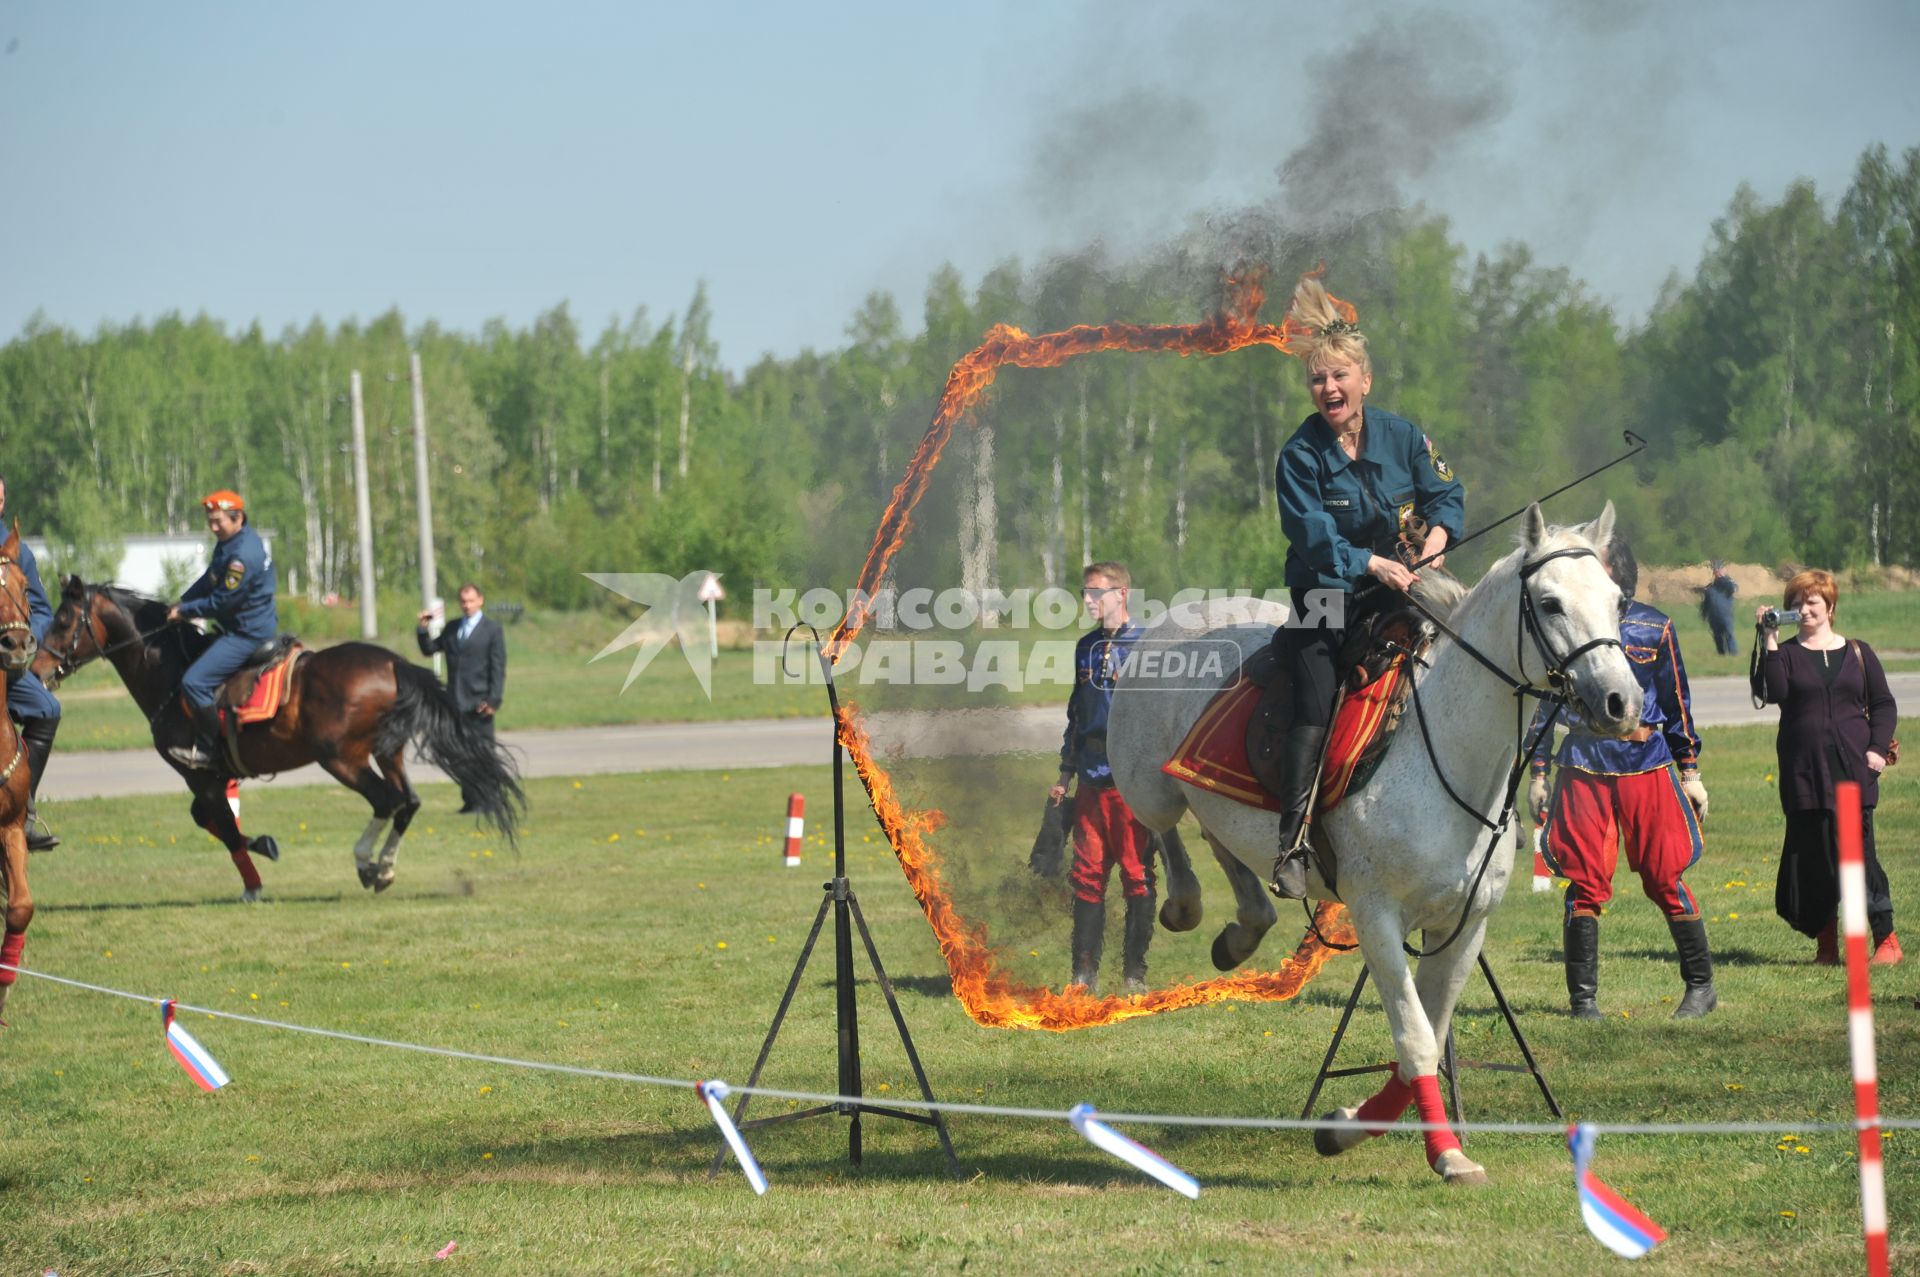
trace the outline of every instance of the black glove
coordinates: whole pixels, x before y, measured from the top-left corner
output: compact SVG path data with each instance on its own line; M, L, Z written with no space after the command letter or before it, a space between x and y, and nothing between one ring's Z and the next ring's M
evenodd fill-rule
M1035 838L1029 860L1029 868L1037 875L1049 878L1060 876L1065 866L1065 847L1068 831L1068 807L1066 802L1055 802L1049 799L1045 805L1041 824Z

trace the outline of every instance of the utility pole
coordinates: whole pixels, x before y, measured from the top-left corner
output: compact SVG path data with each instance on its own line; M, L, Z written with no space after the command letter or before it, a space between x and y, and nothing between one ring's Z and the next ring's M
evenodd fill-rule
M371 519L362 382L360 371L355 368L350 375L351 422L360 572L360 613L363 639L371 641L378 637L374 573L372 523Z
M416 477L421 597L423 611L433 611L440 602L437 594L437 569L434 547L424 389L420 357L416 350L410 356L410 371ZM442 617L429 622L429 635L436 637L444 621ZM440 657L437 653L432 661L437 674L440 670Z

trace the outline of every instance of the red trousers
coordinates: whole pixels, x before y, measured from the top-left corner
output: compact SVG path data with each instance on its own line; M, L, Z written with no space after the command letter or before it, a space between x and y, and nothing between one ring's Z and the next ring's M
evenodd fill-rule
M1639 874L1645 894L1671 919L1697 919L1699 905L1680 877L1702 854L1702 836L1691 805L1680 787L1677 770L1671 764L1659 770L1627 775L1606 775L1562 766L1554 786L1544 851L1555 872L1571 881L1566 900L1567 913L1596 915L1611 899L1619 846L1624 840L1629 868Z
M1075 793L1073 830L1074 858L1070 875L1076 897L1091 903L1103 903L1111 870L1119 867L1123 893L1127 898L1149 895L1154 887L1150 856L1151 833L1136 820L1115 787L1091 785L1082 780Z

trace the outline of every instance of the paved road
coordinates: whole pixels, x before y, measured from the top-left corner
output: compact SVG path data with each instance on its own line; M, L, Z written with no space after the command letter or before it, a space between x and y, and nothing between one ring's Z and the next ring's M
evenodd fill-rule
M534 777L704 769L736 769L825 763L832 745L824 716L817 719L765 719L728 722L501 732L500 738L520 752L523 774ZM1063 720L1056 706L1025 709L951 711L939 714L899 713L877 716L869 726L882 758L892 752L927 755L1057 750ZM178 776L150 750L58 753L41 788L42 795L53 800L181 792ZM1753 710L1744 678L1719 677L1695 680L1693 687L1697 719L1706 726L1770 723L1778 719L1775 707ZM1920 705L1920 672L1888 675L1893 694L1903 705ZM333 783L319 768L308 767L267 782L282 786ZM446 777L421 763L415 783L443 782Z

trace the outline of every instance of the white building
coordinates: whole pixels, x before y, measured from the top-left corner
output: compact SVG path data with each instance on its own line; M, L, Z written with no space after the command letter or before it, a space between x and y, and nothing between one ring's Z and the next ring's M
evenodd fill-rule
M135 534L122 537L122 556L111 583L154 597L170 597L198 577L209 561L211 546L210 533L191 534ZM26 542L33 552L46 590L57 600L62 572L59 552L41 537L27 537ZM271 557L273 532L263 529L259 533Z

